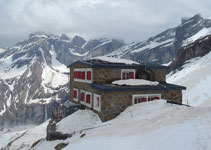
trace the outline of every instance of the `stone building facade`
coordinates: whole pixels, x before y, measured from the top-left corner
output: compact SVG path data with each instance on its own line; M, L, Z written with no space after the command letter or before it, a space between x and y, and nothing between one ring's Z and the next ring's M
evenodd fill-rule
M78 61L68 66L70 70L70 101L83 105L87 108L92 110L98 114L102 121L106 121L114 118L127 108L129 106L142 102L161 99L165 99L171 101L175 103L182 104L182 90L185 90L185 87L180 86L166 83L166 71L167 67L163 66L146 64L131 64L113 63L91 60L86 61ZM150 86L142 85L136 86L122 85L123 86L111 84L114 81L119 80L123 80L126 79L142 79L150 81L159 81L159 84L155 86Z

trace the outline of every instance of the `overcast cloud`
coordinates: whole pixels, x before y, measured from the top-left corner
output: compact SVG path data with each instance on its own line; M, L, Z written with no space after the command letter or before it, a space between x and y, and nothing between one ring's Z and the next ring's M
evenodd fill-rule
M71 37L77 34L89 39L102 37L122 39L126 41L138 41L143 40L168 28L176 26L180 23L181 17L190 17L198 13L199 13L205 18L211 18L211 0L130 0L0 0L0 47L9 46L14 45L17 41L21 41L27 37L31 32L40 31L46 31L44 32L60 35L64 33Z

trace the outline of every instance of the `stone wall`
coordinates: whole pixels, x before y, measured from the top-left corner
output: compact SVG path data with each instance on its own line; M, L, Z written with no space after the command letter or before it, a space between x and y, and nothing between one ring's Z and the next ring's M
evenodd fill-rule
M169 91L165 91L163 98L170 101L180 104L182 104L182 91L180 90L167 90Z
M180 104L182 104L182 92L180 91L175 91L171 90L173 91L139 91L117 92L113 92L105 93L102 95L101 96L102 105L101 109L101 113L97 112L96 112L100 117L103 120L101 121L106 121L114 118L120 114L122 112L128 107L132 105L132 96L135 94L161 94L161 98L164 99Z
M76 103L80 103L81 102L77 102L73 101L73 88L75 88L79 90L78 92L79 94L81 89L82 90L89 92L94 93L101 95L103 94L102 92L98 91L97 90L92 88L89 83L80 82L78 81L74 81L74 70L73 72L74 68L91 68L84 65L80 65L78 64L73 68L72 66L70 69L70 100ZM94 73L94 68L93 71L93 77L95 76ZM80 93L79 95L78 93L79 97L78 99L80 99Z
M121 80L121 69L119 68L94 68L93 71L93 82L99 84L109 84L113 82L111 81L120 80Z

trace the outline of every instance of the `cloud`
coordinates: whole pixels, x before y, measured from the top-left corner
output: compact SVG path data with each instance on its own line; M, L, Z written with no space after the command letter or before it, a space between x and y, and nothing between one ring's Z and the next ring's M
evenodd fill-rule
M209 6L211 6L211 2L207 0L203 0L199 1L195 0L171 0L173 1L165 0L154 0L156 1L143 0L67 0L0 0L1 13L0 14L0 46L9 46L18 41L25 39L28 34L32 32L41 30L49 33L60 34L65 33L72 37L76 34L84 36L88 39L93 38L105 37L112 38L119 38L128 41L139 41L147 38L162 31L167 28L177 26L180 22L180 18L184 16L192 16L197 13L201 13L205 17L210 17L211 13L209 10Z

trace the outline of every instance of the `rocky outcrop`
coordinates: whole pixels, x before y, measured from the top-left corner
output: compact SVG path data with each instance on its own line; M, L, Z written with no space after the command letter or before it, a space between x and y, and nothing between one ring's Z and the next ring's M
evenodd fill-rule
M137 42L135 42L125 45L119 49L111 53L110 55L113 56L129 59L138 62L146 62L163 64L171 61L176 58L178 50L179 49L186 43L187 44L192 41L188 40L187 39L195 35L200 31L203 29L210 28L211 26L211 19L206 19L202 18L200 14L198 14L190 18L182 18L181 23L180 25L174 28L172 28L168 29L161 33L151 37L145 41Z
M46 140L50 141L55 140L62 140L66 139L70 137L73 137L71 136L75 133L63 134L60 132L56 131L56 123L57 123L63 119L64 118L70 115L76 111L80 109L85 109L84 106L77 104L75 104L71 102L66 102L68 103L63 104L63 106L59 108L55 109L54 110L51 116L51 120L50 120L46 130L47 133Z
M180 68L184 65L186 61L192 59L192 58L201 57L207 54L211 51L211 35L204 37L197 40L195 42L188 45L179 49L176 59L171 63L170 67L170 71L178 69L182 69Z

